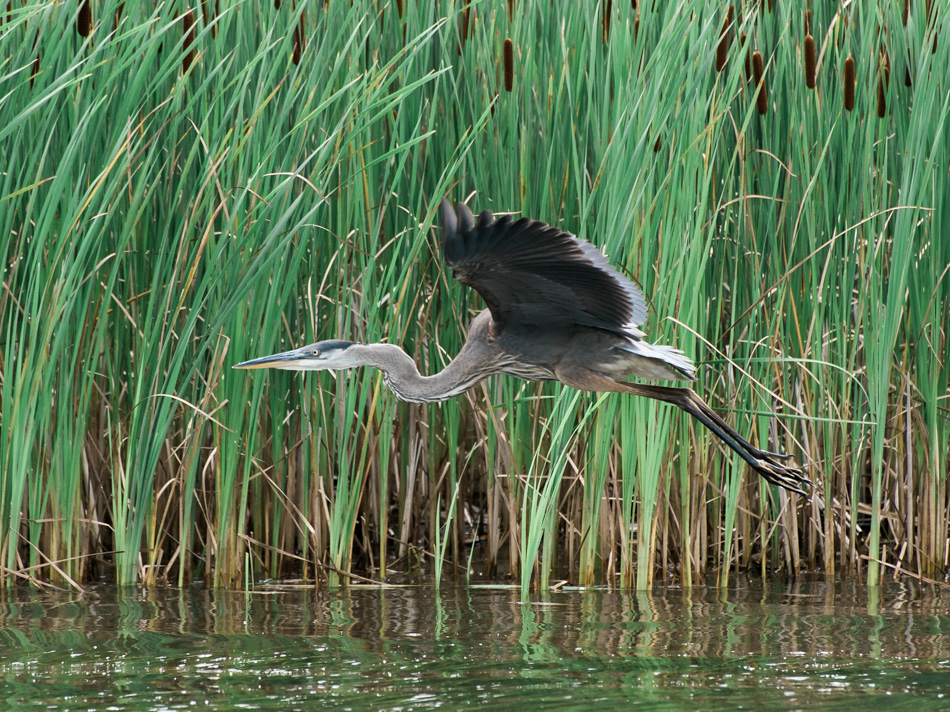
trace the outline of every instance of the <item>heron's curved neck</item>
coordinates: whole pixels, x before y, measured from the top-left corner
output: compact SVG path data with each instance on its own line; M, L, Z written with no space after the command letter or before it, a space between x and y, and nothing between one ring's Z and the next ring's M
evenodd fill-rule
M466 354L466 348L439 373L429 376L422 376L412 359L400 347L390 344L355 344L348 349L361 364L377 368L384 373L384 380L397 397L406 401L422 403L436 402L448 399L460 394L491 374L483 367L482 359L472 354Z

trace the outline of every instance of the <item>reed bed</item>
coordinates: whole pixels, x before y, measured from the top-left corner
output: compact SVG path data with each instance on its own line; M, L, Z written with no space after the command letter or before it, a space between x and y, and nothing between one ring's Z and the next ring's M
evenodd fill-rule
M564 581L644 588L661 581L726 583L737 568L779 577L816 569L877 584L885 574L942 579L950 566L948 473L950 284L947 17L922 5L813 2L808 20L794 3L626 3L329 0L129 3L11 2L0 24L0 265L0 582L73 585L105 576L117 583L239 585L266 577L300 576L321 586L413 569L466 578L476 566L530 588ZM650 295L650 337L681 347L702 363L697 390L754 442L795 454L817 486L810 498L790 496L755 478L731 452L682 414L658 403L495 377L453 401L427 406L398 403L374 370L333 375L230 371L238 361L326 338L399 343L429 372L442 368L459 349L480 299L441 270L434 207L445 194L474 206L542 218L601 246ZM906 58L910 82L888 82L888 57Z

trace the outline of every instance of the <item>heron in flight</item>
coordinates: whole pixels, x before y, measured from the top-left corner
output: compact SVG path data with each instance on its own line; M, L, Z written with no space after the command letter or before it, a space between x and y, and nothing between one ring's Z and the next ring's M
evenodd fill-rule
M582 391L627 393L667 402L687 412L718 437L769 482L803 495L810 482L799 468L782 464L789 456L761 450L743 438L689 388L626 382L631 375L646 380L695 381L695 365L683 352L670 346L648 343L640 327L647 321L647 309L643 295L634 283L609 265L603 253L590 243L542 222L505 216L497 219L486 209L475 219L466 204L454 208L443 198L441 205L443 259L456 280L477 290L488 306L473 319L462 351L438 374L422 377L411 357L395 344L365 344L339 340L322 341L301 348L240 363L235 369L269 368L306 371L339 370L370 365L380 370L386 383L399 399L419 403L439 402L458 395L494 374L506 374L533 381L553 380Z

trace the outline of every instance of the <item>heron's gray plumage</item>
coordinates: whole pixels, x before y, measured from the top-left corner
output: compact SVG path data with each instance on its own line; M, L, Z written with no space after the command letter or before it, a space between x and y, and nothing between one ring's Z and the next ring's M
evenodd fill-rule
M668 402L686 411L722 440L768 481L802 494L809 483L800 469L780 463L786 456L760 450L743 438L690 389L625 382L632 375L648 380L694 380L695 368L688 356L674 347L648 343L641 328L648 316L644 296L634 283L611 266L600 249L568 233L537 221L504 216L496 220L488 210L475 217L464 203L453 208L445 199L440 204L443 258L456 280L478 291L488 307L473 319L463 349L442 371L430 376L421 375L413 360L397 345L327 341L240 364L235 368L280 368L292 370L324 370L370 366L382 370L386 384L403 400L428 403L455 397L493 374L507 374L528 380L556 380L580 390L629 393Z

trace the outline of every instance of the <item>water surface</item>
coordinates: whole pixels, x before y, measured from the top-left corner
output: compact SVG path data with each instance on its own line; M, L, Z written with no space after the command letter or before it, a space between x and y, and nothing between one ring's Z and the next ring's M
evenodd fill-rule
M13 589L0 593L0 706L28 710L230 710L499 709L559 710L634 707L658 710L849 709L871 704L916 711L950 709L950 599L946 590L892 582L876 589L819 580L787 584L744 581L730 590L666 588L637 593L602 590L561 590L521 603L516 588L444 587L438 595L431 586L388 588L354 586L330 592L308 588L261 589L250 593L185 589L136 590L101 586L82 593Z

